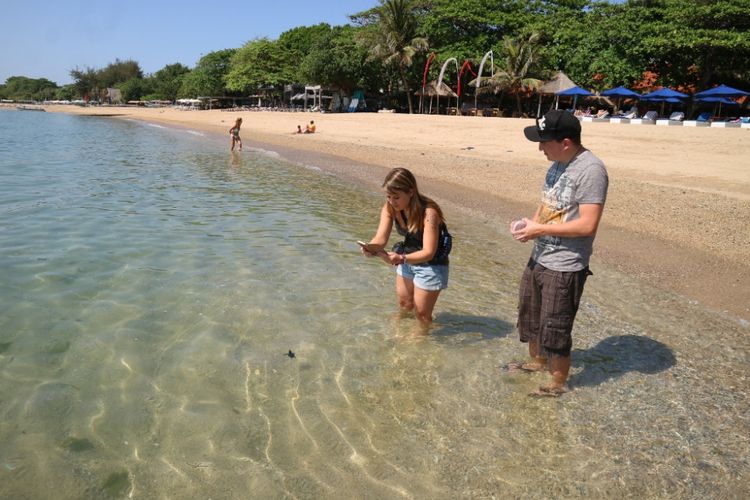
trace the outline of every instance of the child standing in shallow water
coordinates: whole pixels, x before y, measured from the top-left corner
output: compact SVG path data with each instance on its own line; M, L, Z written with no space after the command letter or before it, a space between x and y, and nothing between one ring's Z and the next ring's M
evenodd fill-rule
M235 144L238 143L240 152L242 149L242 142L239 134L242 122L242 118L237 118L235 123L233 127L229 129L229 133L231 138L231 143L230 150L234 152Z

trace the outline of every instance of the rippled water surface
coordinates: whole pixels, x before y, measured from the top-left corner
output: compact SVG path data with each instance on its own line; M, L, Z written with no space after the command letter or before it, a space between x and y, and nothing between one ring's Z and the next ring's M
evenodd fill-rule
M256 150L230 156L224 142L197 133L104 118L1 111L0 124L0 498L493 498L618 497L745 498L749 496L748 325L594 264L575 330L571 393L552 401L527 397L543 377L503 372L502 365L525 354L514 333L517 282L530 249L504 234L506 221L488 221L445 205L455 242L450 287L438 301L436 325L428 337L415 336L414 320L397 316L391 268L360 257L354 240L370 237L376 226L381 194Z

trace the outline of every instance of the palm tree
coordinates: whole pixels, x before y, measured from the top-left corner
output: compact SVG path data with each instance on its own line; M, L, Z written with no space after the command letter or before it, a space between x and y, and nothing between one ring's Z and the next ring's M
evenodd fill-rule
M382 4L376 13L377 22L374 34L375 39L370 51L371 57L382 61L384 65L395 67L400 77L403 87L407 94L409 113L413 113L412 101L406 74L406 69L412 65L413 58L419 51L428 49L427 39L417 36L418 24L413 8L411 0L381 0Z
M504 58L500 66L495 68L494 76L483 78L480 82L484 84L485 91L499 92L504 91L515 95L519 116L522 112L521 101L521 93L531 89L536 90L542 85L543 81L529 76L533 72L536 61L535 52L540 36L539 34L532 34L526 39L518 39L504 38L503 43Z

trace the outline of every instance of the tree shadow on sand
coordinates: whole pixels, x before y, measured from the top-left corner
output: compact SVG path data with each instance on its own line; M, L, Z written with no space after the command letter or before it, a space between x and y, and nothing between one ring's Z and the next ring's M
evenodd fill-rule
M630 372L638 372L648 374L653 374L665 371L676 364L676 359L671 349L662 343L647 337L634 335L620 335L606 338L590 349L582 350L576 350L572 357L573 367L583 367L582 372L571 375L569 384L577 386L594 386L599 385L608 380L620 377Z
M435 337L463 335L468 338L472 338L476 337L476 340L485 340L504 337L513 331L514 325L498 318L442 312L436 315L432 330L430 331L430 335Z

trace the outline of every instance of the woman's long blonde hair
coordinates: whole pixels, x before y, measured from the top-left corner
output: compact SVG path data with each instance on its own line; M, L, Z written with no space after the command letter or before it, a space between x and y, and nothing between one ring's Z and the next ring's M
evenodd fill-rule
M398 192L407 193L412 192L409 206L406 211L407 219L407 230L411 233L415 233L423 229L425 212L426 208L431 208L437 211L441 222L444 222L443 214L438 204L431 199L419 193L416 180L414 176L408 169L402 168L394 168L387 174L382 186L388 193L394 194ZM394 217L393 209L390 205L388 207Z

